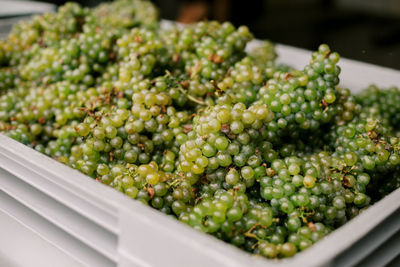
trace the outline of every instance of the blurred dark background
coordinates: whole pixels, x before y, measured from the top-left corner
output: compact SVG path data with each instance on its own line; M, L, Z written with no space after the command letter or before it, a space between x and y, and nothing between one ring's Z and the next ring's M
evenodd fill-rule
M186 22L190 22L207 19L211 20L215 19L221 21L229 20L237 26L242 25L247 25L257 38L270 40L281 43L312 50L316 49L320 43L327 43L344 57L393 68L400 69L400 0L249 0L245 1L221 0L188 1L178 0L152 0L160 8L160 14L162 18ZM84 5L93 6L102 1L87 0L85 1L76 1ZM67 1L60 0L46 1L60 5Z

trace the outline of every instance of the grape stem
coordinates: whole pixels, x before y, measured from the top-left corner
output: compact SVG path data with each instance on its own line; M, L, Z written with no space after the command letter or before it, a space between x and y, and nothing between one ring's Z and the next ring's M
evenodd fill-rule
M200 105L206 106L207 104L203 101L202 101L187 93L183 88L180 87L178 88L180 92L184 94L188 99Z
M189 94L188 93L182 86L179 82L177 82L176 78L173 77L171 73L167 70L166 71L166 77L168 77L170 81L178 85L178 90L183 94L190 100L200 105L207 106L207 104L203 101L200 100L193 96Z

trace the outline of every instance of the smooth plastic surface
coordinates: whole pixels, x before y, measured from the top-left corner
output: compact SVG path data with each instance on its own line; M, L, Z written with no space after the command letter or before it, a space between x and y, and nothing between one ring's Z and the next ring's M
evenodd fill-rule
M56 7L54 4L37 1L30 1L10 0L0 0L0 18L3 17L20 16L36 14L55 11Z
M118 192L5 136L0 135L0 225L3 231L16 231L11 223L3 223L6 217L8 221L13 220L24 229L49 245L26 249L30 242L24 242L10 234L1 236L2 245L8 243L25 251L45 256L54 253L58 253L68 258L73 266L139 266L144 267L213 266L224 267L255 266L353 266L358 263L373 263L377 266L392 261L400 252L399 243L400 219L400 188L315 245L291 259L278 261L272 261L253 256L213 237L196 231L170 217L130 199ZM400 72L388 69L344 59L340 64L343 70L341 84L352 89L359 90L372 82L383 86L400 85ZM281 62L298 67L304 66L310 58L310 51L279 45L277 48ZM16 253L9 253L0 244L0 257L9 256L8 262L16 262ZM32 266L43 266L39 260L31 257Z
M0 224L2 228L0 243L1 250L0 257L0 266L4 267L21 266L29 266L52 267L56 266L59 267L84 266L74 259L74 258L55 247L45 239L36 234L34 230L26 227L7 214L0 212Z
M48 12L52 12L56 10L56 5L53 4L40 2L36 1L0 0L0 39L5 38L11 30L13 25L23 20L27 20L31 19L32 15L37 14Z

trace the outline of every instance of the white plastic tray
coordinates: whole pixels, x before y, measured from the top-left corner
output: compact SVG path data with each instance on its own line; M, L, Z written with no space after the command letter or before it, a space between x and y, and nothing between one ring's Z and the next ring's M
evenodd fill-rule
M46 12L51 12L55 11L56 7L54 4L46 3L44 2L34 1L8 0L0 0L0 18L2 17L23 16L35 14L40 14Z
M160 266L164 267L213 266L224 267L255 266L353 266L358 263L364 266L380 266L386 264L400 254L400 188L324 239L305 251L288 260L275 261L253 256L213 237L196 231L174 219L139 203L108 187L5 136L0 135L0 263L4 262L21 266L135 266L146 267ZM340 66L342 67L341 84L357 92L371 83L381 86L400 86L400 72L368 64L342 59ZM278 44L279 61L297 67L304 66L309 60L311 52L303 50ZM258 44L256 40L250 46Z
M32 15L37 14L48 12L54 12L56 9L56 5L48 3L28 1L6 0L0 0L0 39L6 38L13 25L23 20L27 20L31 19Z

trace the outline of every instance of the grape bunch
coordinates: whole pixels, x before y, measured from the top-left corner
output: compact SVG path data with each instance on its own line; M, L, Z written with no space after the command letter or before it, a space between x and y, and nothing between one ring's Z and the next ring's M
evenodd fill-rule
M254 254L273 259L291 257L316 243L400 186L399 88L382 89L373 85L356 95L339 85L340 73L340 56L325 44L320 45L302 70L278 63L274 45L267 40L251 50L245 48L254 36L246 26L236 27L229 22L219 23L214 21L164 27L157 18L157 10L150 2L143 0L119 0L90 9L72 2L60 7L57 13L35 16L32 20L16 25L7 38L0 41L0 132L81 172L101 183L114 188L129 197L171 216L195 229L209 234Z
M357 100L359 104L363 106L363 119L367 118L370 116L379 119L379 121L387 127L392 129L398 137L398 127L400 120L400 116L398 112L400 109L399 100L400 102L400 92L398 88L394 87L386 89L382 89L375 86L371 85L357 96Z

